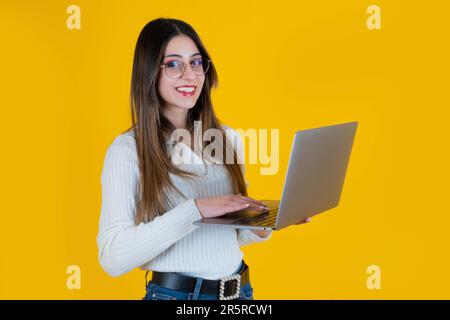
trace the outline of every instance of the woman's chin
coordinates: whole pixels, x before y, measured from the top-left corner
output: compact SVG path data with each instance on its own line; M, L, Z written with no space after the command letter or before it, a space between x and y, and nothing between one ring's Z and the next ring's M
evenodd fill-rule
M178 102L176 105L180 108L188 110L194 107L196 102L197 101L185 101L181 102Z

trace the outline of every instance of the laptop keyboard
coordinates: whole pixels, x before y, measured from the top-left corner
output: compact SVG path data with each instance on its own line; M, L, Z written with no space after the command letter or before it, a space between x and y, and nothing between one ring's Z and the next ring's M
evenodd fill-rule
M248 218L240 219L232 223L235 224L240 224L251 225L269 227L275 226L277 215L278 210L276 209L265 213L263 213L259 215Z

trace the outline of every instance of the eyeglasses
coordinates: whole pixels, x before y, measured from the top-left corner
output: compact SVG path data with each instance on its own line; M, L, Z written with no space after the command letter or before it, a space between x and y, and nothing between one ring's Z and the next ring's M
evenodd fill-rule
M159 66L165 69L166 75L170 78L174 79L181 78L184 73L186 69L186 65L183 61L174 60L167 63ZM201 76L207 73L211 60L204 58L200 58L193 60L190 64L191 68L196 76Z

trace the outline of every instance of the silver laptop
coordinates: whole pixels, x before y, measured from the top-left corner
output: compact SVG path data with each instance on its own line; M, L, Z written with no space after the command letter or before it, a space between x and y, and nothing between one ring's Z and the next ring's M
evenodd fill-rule
M204 218L195 222L196 225L211 224L237 228L267 230L279 230L335 207L339 204L341 194L355 135L358 121L305 130L297 131L294 137L283 188L281 200L259 200L267 205L268 210L246 209L233 212L214 218Z

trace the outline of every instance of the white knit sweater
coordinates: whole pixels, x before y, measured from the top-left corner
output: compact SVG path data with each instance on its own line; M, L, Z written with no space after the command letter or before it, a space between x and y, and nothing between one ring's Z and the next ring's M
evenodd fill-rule
M131 131L117 136L106 151L101 178L102 198L99 227L97 239L100 266L111 276L119 276L139 267L143 270L170 272L176 272L207 279L217 279L234 274L244 256L240 247L253 242L260 242L270 239L272 232L267 238L260 237L249 230L235 229L227 227L211 225L196 226L192 223L202 217L193 199L229 194L233 193L231 182L224 165L207 162L200 162L200 158L185 144L186 154L197 158L198 163L186 163L176 164L186 170L200 172L200 177L192 181L170 174L170 178L187 199L183 198L176 192L168 193L170 210L148 223L135 224L134 219L136 206L139 194L139 172L134 133ZM240 135L230 127L223 125L228 131L237 136L238 148L242 148L242 141ZM240 166L245 174L245 164ZM173 145L167 140L168 148Z

